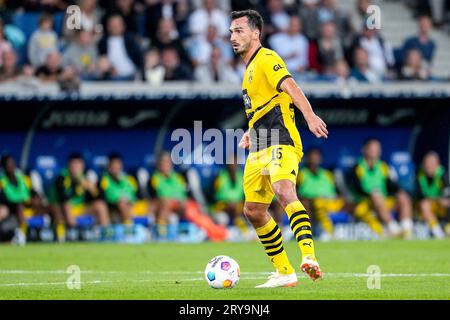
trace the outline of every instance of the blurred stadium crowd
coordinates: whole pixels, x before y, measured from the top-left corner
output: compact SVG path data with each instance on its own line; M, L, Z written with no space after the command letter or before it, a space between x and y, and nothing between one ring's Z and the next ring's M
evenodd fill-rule
M277 51L284 59L293 75L306 81L340 82L349 80L372 83L394 80L449 80L435 77L432 73L433 56L437 45L429 35L433 28L445 28L449 21L450 1L416 0L405 1L417 20L417 31L411 30L411 37L405 40L403 46L393 49L381 32L366 27L367 9L373 0L358 0L351 12L341 10L337 0L246 0L242 1L228 0L111 0L30 0L14 1L2 0L0 4L0 82L13 81L27 81L58 82L63 90L77 90L81 81L121 80L126 81L145 81L153 85L175 80L196 81L207 83L218 82L239 84L245 68L239 57L235 57L229 44L229 13L233 10L254 8L263 14L266 24L263 40L264 45ZM66 8L73 4L79 5L81 16L79 31L66 28Z
M220 168L211 186L201 186L198 175L189 170L184 171L173 165L170 153L164 152L158 158L153 168L140 168L134 172L126 172L120 154L111 154L101 170L94 171L86 167L83 157L79 154L71 154L66 166L47 183L43 183L44 177L36 172L24 173L19 170L13 157L5 154L1 159L0 188L0 240L10 240L23 245L30 236L30 227L36 227L36 219L43 221L37 228L47 227L57 241L80 240L80 236L66 238L68 233L85 228L97 228L101 234L96 240L111 240L108 236L111 226L140 226L145 228L149 240L167 241L179 239L182 222L199 227L194 232L196 236L203 232L204 238L214 241L252 240L253 234L243 215L243 171L236 158ZM407 239L415 237L414 222L422 222L428 229L427 233L436 238L450 237L450 189L447 172L434 151L428 152L412 177L411 185L400 183L391 167L381 159L382 146L378 139L367 139L362 148L361 156L349 170L333 170L322 167L322 150L315 148L308 150L299 172L297 186L299 195L314 220L316 232L323 241L335 238L334 225L358 221L366 224L375 238L400 237ZM269 210L284 230L284 237L289 239L289 224L281 206L275 200Z

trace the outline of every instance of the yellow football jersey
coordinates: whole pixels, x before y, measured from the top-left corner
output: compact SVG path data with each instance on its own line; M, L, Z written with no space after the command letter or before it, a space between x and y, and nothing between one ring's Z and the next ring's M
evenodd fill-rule
M242 85L243 96L246 115L249 122L249 126L251 135L250 150L252 152L262 150L273 145L292 145L297 151L301 152L302 148L301 139L295 123L294 105L290 96L282 91L280 87L283 81L291 76L284 62L278 54L272 50L266 48L260 47L250 60L247 66Z

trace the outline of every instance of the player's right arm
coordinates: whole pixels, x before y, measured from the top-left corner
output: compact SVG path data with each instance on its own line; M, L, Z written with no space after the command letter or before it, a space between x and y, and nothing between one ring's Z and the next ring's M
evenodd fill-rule
M308 100L303 92L296 82L292 77L284 79L280 86L281 90L289 95L293 101L295 105L299 108L303 115L308 125L310 131L318 138L328 138L328 133L327 126L323 120L315 114Z
M264 61L260 65L264 72L267 80L272 87L279 92L284 92L289 95L296 106L302 113L306 121L311 132L318 138L328 138L328 133L327 126L323 120L315 114L308 100L302 90L298 85L289 72L284 62L280 56L274 52L264 55Z

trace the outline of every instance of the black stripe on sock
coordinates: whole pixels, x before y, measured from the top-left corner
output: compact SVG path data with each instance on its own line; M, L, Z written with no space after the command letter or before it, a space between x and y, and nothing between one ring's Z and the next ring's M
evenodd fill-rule
M297 237L297 235L300 231L304 230L308 230L311 231L311 227L309 226L303 226L299 228L295 231L294 236Z
M300 218L302 219L297 219L291 226L291 230L294 230L297 225L303 222L309 222L310 224L310 219L308 218Z
M279 250L272 252L268 252L267 255L270 256L274 256L278 254L279 254L284 251L284 249L282 245L281 248Z
M278 225L277 224L272 231L267 234L263 235L259 235L259 238L262 239L271 237L272 235L276 233L279 229Z
M294 214L293 213L289 219L290 224L292 224L292 222L294 219L294 218L298 217L298 216L303 214L307 214L309 218L309 216L308 213L304 210L296 212Z
M261 242L263 245L268 244L272 244L279 240L281 237L281 231L276 237L271 240L269 240L261 241Z
M313 239L312 236L312 234L303 234L296 238L297 240L297 242L299 242L306 239Z
M282 246L282 240L281 242L275 245L267 246L265 246L265 250L269 250L277 248L281 246Z

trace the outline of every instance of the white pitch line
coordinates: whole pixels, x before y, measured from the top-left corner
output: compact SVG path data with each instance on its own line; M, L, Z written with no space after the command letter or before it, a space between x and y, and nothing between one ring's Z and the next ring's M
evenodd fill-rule
M135 272L131 271L107 271L85 270L81 270L81 274L137 274L160 275L197 275L204 273L201 271L139 271ZM381 273L380 277L450 277L450 273L398 273L400 274L392 273ZM0 274L32 274L30 275L39 274L69 274L64 270L1 270L0 268ZM324 276L345 277L366 277L373 276L373 274L359 273L342 273L324 272ZM266 276L270 274L269 272L246 272L244 271L240 273L243 275L253 276L257 275ZM303 275L301 272L297 275Z
M158 283L163 282L183 282L204 281L204 277L196 277L194 278L166 279L134 279L112 280L100 280L82 281L81 285L101 284L127 282L135 282L139 283L150 282ZM110 271L97 271L87 270L82 273L91 274L137 274L160 275L198 275L204 272L176 271L168 271L154 272L150 271L132 272ZM13 287L36 286L62 286L68 284L65 280L64 282L29 282L7 283L0 283L0 287ZM387 273L385 274L380 274L381 277L450 277L450 273L407 273L397 274ZM27 270L0 270L0 274L66 274L66 272L62 270L37 270L33 271ZM325 279L330 276L334 278L347 278L351 277L362 278L373 276L373 274L357 273L324 273L324 277ZM265 279L269 273L265 272L241 272L243 276L241 280L258 280ZM306 278L305 274L297 274L302 278Z

